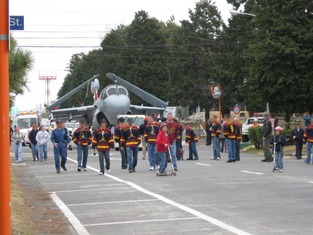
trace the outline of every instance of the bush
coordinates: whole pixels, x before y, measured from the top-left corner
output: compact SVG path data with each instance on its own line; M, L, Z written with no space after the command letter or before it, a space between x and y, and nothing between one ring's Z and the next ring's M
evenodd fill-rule
M256 149L261 149L263 147L262 144L263 142L262 127L259 126L254 128L249 128L248 133L249 139L254 145Z
M290 128L288 129L284 129L282 134L285 136L286 140L286 145L293 145L293 140L291 135L292 129Z

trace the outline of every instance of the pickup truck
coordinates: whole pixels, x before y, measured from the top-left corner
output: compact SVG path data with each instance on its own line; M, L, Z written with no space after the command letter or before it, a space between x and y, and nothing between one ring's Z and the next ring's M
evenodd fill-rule
M249 141L248 132L249 128L251 127L253 123L255 118L259 119L258 120L259 125L262 126L263 126L264 118L262 117L250 117L252 118L248 118L245 122L242 127L242 138L243 142L247 142Z

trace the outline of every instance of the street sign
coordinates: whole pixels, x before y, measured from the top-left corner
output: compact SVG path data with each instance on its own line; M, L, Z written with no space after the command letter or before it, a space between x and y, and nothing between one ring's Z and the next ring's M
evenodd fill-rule
M240 108L237 104L235 107L234 105L233 111L235 114L239 114L240 112Z
M24 16L10 16L10 30L24 30Z

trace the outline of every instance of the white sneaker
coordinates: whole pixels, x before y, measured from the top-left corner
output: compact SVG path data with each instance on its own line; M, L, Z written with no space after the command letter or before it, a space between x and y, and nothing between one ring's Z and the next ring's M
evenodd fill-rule
M150 167L150 171L154 171L156 169L154 167Z
M109 168L108 170L106 171L110 173L111 172Z
M216 160L213 156L210 160Z
M103 172L99 172L99 175L103 175Z
M218 156L217 160L221 160L220 156L219 158Z

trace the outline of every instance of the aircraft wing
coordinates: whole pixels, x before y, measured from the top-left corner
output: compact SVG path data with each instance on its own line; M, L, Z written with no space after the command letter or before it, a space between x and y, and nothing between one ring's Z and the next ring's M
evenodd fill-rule
M98 78L101 75L95 75L89 79L85 82L68 93L53 103L48 107L48 110L52 110L51 111L64 102L68 99L72 97L76 94L83 89L85 89L88 84Z
M146 106L140 105L142 106L138 105L130 105L130 110L143 110L148 111L146 110L162 111L166 111L166 108L154 107Z
M107 73L106 76L111 79L111 80L116 81L121 85L125 87L125 88L133 93L140 98L153 106L162 108L166 108L167 107L167 103L160 99L145 91L138 87L123 79L112 73Z
M52 117L48 118L51 120L55 120L70 121L74 120L78 121L82 119L84 117L85 119L89 118L93 118L92 117L96 110L96 107L93 105L89 105L91 106L86 106L70 108L55 110L51 110Z

